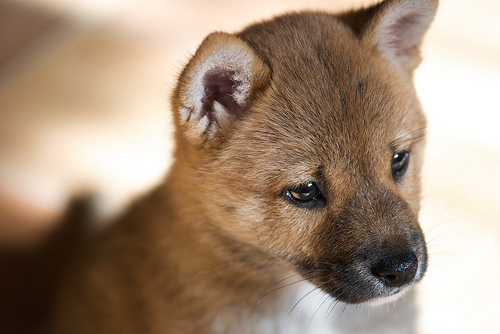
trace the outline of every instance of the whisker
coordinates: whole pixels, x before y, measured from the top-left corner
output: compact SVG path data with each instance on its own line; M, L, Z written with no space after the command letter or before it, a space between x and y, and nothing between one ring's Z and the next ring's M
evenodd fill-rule
M289 316L298 305L299 303L312 293L316 291L321 289L322 286L331 282L335 279L332 278L328 280L318 285L317 285L311 290L299 299L288 313ZM325 270L327 269L318 269L313 272L318 271Z
M341 299L337 299L340 297L345 293L349 291L349 292L353 289L348 289L350 290L345 290L333 300L331 304L327 310L327 313L325 317L325 325L326 323L326 322L331 315L338 304L339 304L340 300ZM331 294L333 294L343 288L343 286L338 287L338 288L331 292Z
M298 273L289 276L283 279L282 279L271 286L272 289L265 293L260 300L264 299L266 297L270 294L280 290L284 288L292 286L292 285L306 281L308 281L308 279L301 276L302 275ZM302 278L298 280L284 285L273 288L279 284L296 276L298 276ZM312 272L314 271L309 271L305 274Z
M316 308L313 314L312 315L308 325L309 327L310 328L314 319L316 315L324 304L325 304L326 301L332 298L329 294L325 293L325 295L316 303L315 308ZM319 307L318 305L319 303Z
M439 221L439 217L440 218L448 211L454 206L455 206L458 201L458 200L459 199L455 200L443 209L437 215L431 222L426 228L423 232L424 236L425 236L429 233L431 229L435 228L437 225L438 224L443 224L443 221Z
M264 295L263 298L270 294L280 290L282 289L293 285L299 283L306 281L308 280L304 278L301 279L297 281L293 282L292 282L282 286L276 288L271 290Z
M341 313L341 317L343 317L345 311L348 306L348 304L345 304L343 308Z
M272 285L271 288L273 288L277 285L285 281L297 276L302 276L298 273L297 273L295 274L294 274L280 280Z
M414 144L419 142L423 140L427 137L427 133L426 132L427 128L426 127L422 127L422 128L417 129L399 137L392 142L391 145L392 148L396 148L408 142L413 142Z
M326 294L317 302L315 306L316 310L313 315L314 318L314 316L324 304L328 299L332 298L328 293L324 293ZM319 307L318 305L319 303Z
M288 317L289 316L302 300L303 300L312 293L320 289L323 285L328 283L328 281L326 281L321 284L317 286L316 286L303 296L299 299L288 313Z
M326 324L326 323L336 307L340 301L339 299L333 299L332 303L331 303L327 309L326 314L325 312L324 324Z

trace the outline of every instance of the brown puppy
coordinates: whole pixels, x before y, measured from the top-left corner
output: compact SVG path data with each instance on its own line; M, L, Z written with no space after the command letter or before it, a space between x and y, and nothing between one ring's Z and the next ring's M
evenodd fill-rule
M58 308L57 333L376 333L404 333L414 331L412 294L394 301L423 277L427 264L426 246L418 221L420 182L425 121L411 81L414 68L418 65L421 40L436 12L438 0L388 0L370 8L338 15L314 12L293 13L251 26L237 34L215 33L208 36L182 72L172 99L177 145L174 164L165 182L130 208L100 241L71 276ZM362 306L390 300L399 304L395 307Z

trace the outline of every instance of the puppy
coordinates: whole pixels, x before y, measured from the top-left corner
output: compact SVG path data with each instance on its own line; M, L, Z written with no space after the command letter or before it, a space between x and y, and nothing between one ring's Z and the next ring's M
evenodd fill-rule
M235 35L219 32L208 35L180 75L171 101L176 127L175 161L166 180L148 195L135 203L79 262L61 293L54 328L55 333L261 333L409 333L414 331L414 299L411 293L399 299L423 278L427 265L426 245L418 220L423 141L426 123L412 83L412 73L420 61L419 46L437 10L438 0L387 0L369 8L335 15L319 12L292 13L250 26ZM395 307L365 306L389 301L397 303Z

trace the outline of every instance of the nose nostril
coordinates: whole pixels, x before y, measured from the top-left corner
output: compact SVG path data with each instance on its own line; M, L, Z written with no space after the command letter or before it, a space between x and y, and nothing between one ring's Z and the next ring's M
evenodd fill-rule
M372 268L372 274L380 280L386 287L400 287L412 281L416 274L418 267L418 260L416 255L412 252L384 258Z

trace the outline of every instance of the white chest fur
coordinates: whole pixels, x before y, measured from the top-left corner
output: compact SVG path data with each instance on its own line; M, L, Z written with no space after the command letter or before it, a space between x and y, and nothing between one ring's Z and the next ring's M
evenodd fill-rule
M310 283L301 282L278 290L263 298L261 302L263 307L259 312L247 311L235 311L230 315L226 315L214 324L214 333L265 334L317 334L388 333L401 334L414 332L414 311L411 293L391 303L377 306L367 306L363 305L353 306L338 301L329 296ZM226 320L228 316L239 320L228 326ZM278 299L274 294L279 293Z

